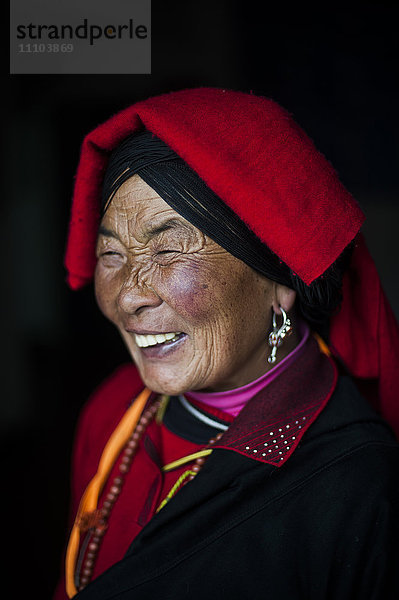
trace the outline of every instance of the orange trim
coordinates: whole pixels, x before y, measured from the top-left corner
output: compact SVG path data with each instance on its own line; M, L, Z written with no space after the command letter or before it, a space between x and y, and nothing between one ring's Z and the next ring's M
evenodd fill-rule
M87 486L80 502L74 524L71 532L66 554L65 570L66 576L66 593L70 599L78 593L74 581L75 570L79 548L80 536L80 529L79 525L81 518L85 513L94 511L97 507L99 497L111 470L116 460L138 422L149 397L152 391L146 387L137 397L122 418L106 444L100 459L97 472Z
M331 352L329 348L320 335L315 332L311 332L313 333L313 335L318 343L320 351L330 357L331 357Z

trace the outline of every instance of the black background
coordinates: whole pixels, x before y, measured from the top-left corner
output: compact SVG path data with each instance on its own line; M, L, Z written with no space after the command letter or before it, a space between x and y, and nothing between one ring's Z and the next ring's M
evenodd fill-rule
M69 462L74 428L80 407L94 387L121 361L130 360L117 334L97 310L91 286L81 292L72 292L66 287L63 257L74 174L83 135L115 112L150 95L193 86L217 86L268 95L288 109L337 169L341 179L361 204L368 218L364 231L395 312L399 315L398 261L398 121L397 22L395 2L369 2L319 9L303 4L282 4L280 9L261 3L225 0L200 3L152 2L152 75L9 75L3 88L5 107L3 114L3 196L1 211L3 252L0 274L2 285L2 376L1 428L3 495L8 502L3 514L9 563L4 583L12 596L50 598L57 578L66 531L69 487Z

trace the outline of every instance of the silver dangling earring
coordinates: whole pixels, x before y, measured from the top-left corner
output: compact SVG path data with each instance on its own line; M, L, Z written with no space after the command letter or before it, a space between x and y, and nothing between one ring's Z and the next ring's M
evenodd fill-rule
M268 342L272 349L270 356L268 358L268 362L272 364L276 361L276 356L277 350L282 344L285 337L289 336L292 332L292 327L291 322L283 308L280 307L283 319L282 323L280 327L277 326L277 320L275 311L273 309L273 330L269 335Z

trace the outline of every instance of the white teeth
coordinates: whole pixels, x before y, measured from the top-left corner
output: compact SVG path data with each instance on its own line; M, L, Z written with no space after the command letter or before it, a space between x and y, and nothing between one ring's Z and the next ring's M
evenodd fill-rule
M164 343L168 341L176 339L180 332L171 333L173 332L169 332L164 334L148 335L134 334L135 339L136 343L141 349L146 347Z
M168 333L164 334L164 335L166 339L166 340L170 340L174 338L175 337L181 333L179 332L177 333ZM161 336L162 338L162 335Z

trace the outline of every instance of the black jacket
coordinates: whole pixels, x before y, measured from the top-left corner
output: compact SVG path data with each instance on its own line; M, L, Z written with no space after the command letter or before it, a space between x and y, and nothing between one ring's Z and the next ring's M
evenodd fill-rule
M218 449L210 456L199 475L179 492L144 528L132 544L123 560L113 566L75 597L80 600L156 600L222 598L242 599L337 600L393 600L399 598L399 447L386 423L378 417L358 393L350 379L342 376L329 403L305 434L294 454L281 468L256 461L230 450Z

